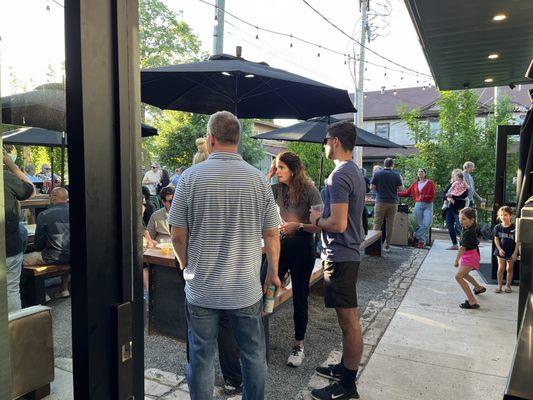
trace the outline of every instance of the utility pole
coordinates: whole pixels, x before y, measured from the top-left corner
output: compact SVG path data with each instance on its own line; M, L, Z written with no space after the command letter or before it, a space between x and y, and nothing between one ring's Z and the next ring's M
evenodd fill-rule
M361 129L363 126L364 90L365 55L365 46L367 35L370 41L368 17L369 4L370 0L359 0L360 8L362 15L361 20L362 22L360 38L359 63L358 73L355 74L358 79L358 84L356 85L355 96L355 106L357 112L354 116L354 124ZM354 160L359 167L363 167L363 148L358 146L356 149L354 156ZM357 69L355 61L354 63L354 70Z
M215 21L213 37L213 55L218 54L223 54L224 29L224 20L225 0L216 0L215 15Z

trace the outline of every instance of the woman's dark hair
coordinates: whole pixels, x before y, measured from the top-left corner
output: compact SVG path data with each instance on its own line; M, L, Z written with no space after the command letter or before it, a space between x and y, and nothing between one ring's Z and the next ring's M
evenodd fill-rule
M425 177L427 180L427 171L426 169L421 167L422 168L418 168L417 171L417 178L418 182L420 180L418 176L418 171L420 170L424 171Z
M162 169L162 174L161 178L164 179L164 178L169 179L169 174L167 170L166 169Z
M460 214L464 215L468 219L476 221L477 217L477 213L475 209L470 207L465 207L467 208L463 208L460 212Z
M293 175L292 176L291 184L289 187L289 203L294 206L298 205L303 201L303 197L307 187L312 184L310 179L307 175L299 156L292 152L284 152L277 155L276 159L282 162L286 165Z
M150 199L150 191L148 187L146 186L142 186L142 194L148 202Z

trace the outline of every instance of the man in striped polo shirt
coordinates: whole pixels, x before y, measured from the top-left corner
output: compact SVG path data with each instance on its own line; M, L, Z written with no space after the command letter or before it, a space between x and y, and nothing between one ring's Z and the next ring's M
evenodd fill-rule
M234 115L224 110L211 115L208 123L206 141L210 155L207 160L190 168L183 173L176 189L168 220L170 225L173 244L181 267L184 271L190 360L186 374L192 400L203 400L212 398L214 379L213 365L221 310L225 311L229 317L240 352L244 384L243 399L252 400L263 400L266 375L266 357L265 340L261 316L263 289L260 282L261 250L261 238L264 238L269 268L264 286L274 284L278 289L281 285L277 272L280 246L278 226L280 222L270 186L262 173L245 162L237 152L240 135L240 123Z

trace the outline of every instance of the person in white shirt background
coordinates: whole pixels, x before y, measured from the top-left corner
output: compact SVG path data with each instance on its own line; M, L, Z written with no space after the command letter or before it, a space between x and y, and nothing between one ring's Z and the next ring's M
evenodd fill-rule
M148 187L151 195L156 195L156 190L157 184L161 181L161 177L162 173L160 169L158 164L154 162L151 166L151 170L147 171L143 177L142 184Z

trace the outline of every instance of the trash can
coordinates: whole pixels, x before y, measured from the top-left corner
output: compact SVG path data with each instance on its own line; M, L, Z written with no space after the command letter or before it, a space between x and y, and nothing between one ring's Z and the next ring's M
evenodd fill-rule
M391 245L408 246L409 226L409 209L407 204L398 204L398 211L395 218L393 231L391 241Z

